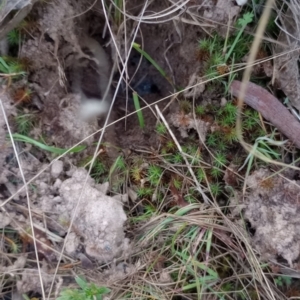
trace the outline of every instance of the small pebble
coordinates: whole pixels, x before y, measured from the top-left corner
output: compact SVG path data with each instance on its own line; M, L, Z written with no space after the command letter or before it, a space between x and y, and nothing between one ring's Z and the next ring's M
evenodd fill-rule
M52 164L51 169L51 175L53 178L57 178L61 173L63 170L63 162L58 160L59 161L56 161Z
M62 183L62 181L58 178L57 178L53 186L54 188L58 190L60 187Z

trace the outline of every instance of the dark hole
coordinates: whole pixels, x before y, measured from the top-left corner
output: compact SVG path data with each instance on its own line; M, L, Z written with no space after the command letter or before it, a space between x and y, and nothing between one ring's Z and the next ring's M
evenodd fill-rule
M45 32L44 37L47 42L49 42L53 43L55 41L49 36L50 35L46 33Z
M252 236L254 236L256 231L251 225L251 223L247 220L245 221L246 229L250 234Z

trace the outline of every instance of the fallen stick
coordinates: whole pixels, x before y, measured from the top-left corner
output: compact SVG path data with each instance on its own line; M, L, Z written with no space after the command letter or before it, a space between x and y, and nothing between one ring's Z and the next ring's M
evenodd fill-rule
M274 125L281 133L287 137L294 143L296 147L300 149L300 124L298 121L280 101L266 90L263 88L253 83L247 82L247 87L244 98L244 102L251 107L260 113L263 117ZM231 85L231 92L233 96L238 97L242 86L242 82L234 80Z

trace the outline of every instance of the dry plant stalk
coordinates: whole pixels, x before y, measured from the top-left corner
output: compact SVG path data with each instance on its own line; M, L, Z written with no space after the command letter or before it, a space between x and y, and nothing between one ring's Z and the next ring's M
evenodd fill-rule
M248 105L259 112L264 118L272 123L279 131L290 139L294 143L296 147L300 149L300 124L298 121L279 100L267 91L261 87L253 83L249 82L247 84L247 88L243 101ZM231 85L231 92L233 96L238 97L241 89L242 82L234 80Z

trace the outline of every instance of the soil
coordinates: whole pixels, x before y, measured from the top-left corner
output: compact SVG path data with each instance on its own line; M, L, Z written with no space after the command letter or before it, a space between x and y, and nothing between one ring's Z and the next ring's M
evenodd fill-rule
M217 30L221 36L226 36L228 30L222 25L237 18L242 9L232 1L223 0L198 1L191 1L186 5L197 17L193 23L187 21L185 11L169 14L173 21L162 20L141 24L135 41L166 73L165 77L143 56L136 50L132 49L127 66L128 82L123 81L117 90L122 64L116 58L116 50L105 24L101 1L97 1L91 10L89 1L67 0L47 3L37 1L30 14L36 24L20 45L19 57L29 59L28 75L19 85L26 82L32 91L31 102L15 104L13 96L17 85L2 87L1 100L11 128L16 132L14 118L20 108L35 114L35 126L27 136L65 150L80 142L87 147L79 153L70 153L59 158L48 152L37 151L36 147L26 148L23 143L16 143L22 174L12 146L6 140L8 129L2 109L0 115L0 205L0 228L11 227L24 236L24 230L40 238L37 247L40 257L44 284L46 292L50 290L53 267L59 260L73 264L77 260L89 276L97 278L104 284L120 280L136 271L136 265L125 261L139 251L125 232L128 227L126 212L131 209L134 198L127 189L121 194L115 195L111 187L117 178L112 170L108 182L99 185L86 171L86 159L92 156L106 119L114 124L106 128L99 155L110 167L119 155L124 156L146 151L155 157L163 142L155 132L159 121L153 104L157 105L181 144L189 138L202 150L208 132L213 131L211 118L195 120L192 113L183 114L179 103L184 99L195 105L221 104L223 100L218 86L211 91L206 83L179 93L182 88L202 82L203 67L197 56L197 42ZM234 206L241 205L240 213L250 222L255 234L251 240L254 249L264 254L262 259L275 260L280 256L291 266L299 259L298 210L299 182L286 173L287 181L276 175L268 188L260 184L273 173L265 169L257 169L247 180L248 193L245 199L238 191L232 202ZM92 37L104 49L110 71L116 65L108 100L117 95L110 117L107 113L85 120L79 117L82 106L82 93L89 98L101 98L105 91L97 86L101 80L101 69L91 53L81 44L84 36ZM37 269L33 267L26 267L35 257L33 253L33 239L26 240L24 252L12 265L16 268L24 269L18 278L16 286L17 294L36 292L41 294ZM133 18L128 22L126 35L131 38L137 22L133 20L141 11L140 1L131 1L126 9ZM83 78L81 91L74 90L74 73L78 72L77 62L88 62L89 73ZM145 127L141 129L132 99L133 89L139 95ZM149 15L168 8L168 2L154 1L148 8ZM114 23L112 31L119 48L123 50L128 47L120 33ZM67 283L60 274L56 277L55 288L57 292ZM27 206L29 201L33 214L30 219L36 226L31 229ZM0 268L2 272L11 272L8 260ZM194 26L205 20L206 27ZM30 184L27 189L23 188L23 180ZM105 269L97 273L96 269L104 265ZM238 179L232 178L237 187ZM239 213L231 212L233 217Z

